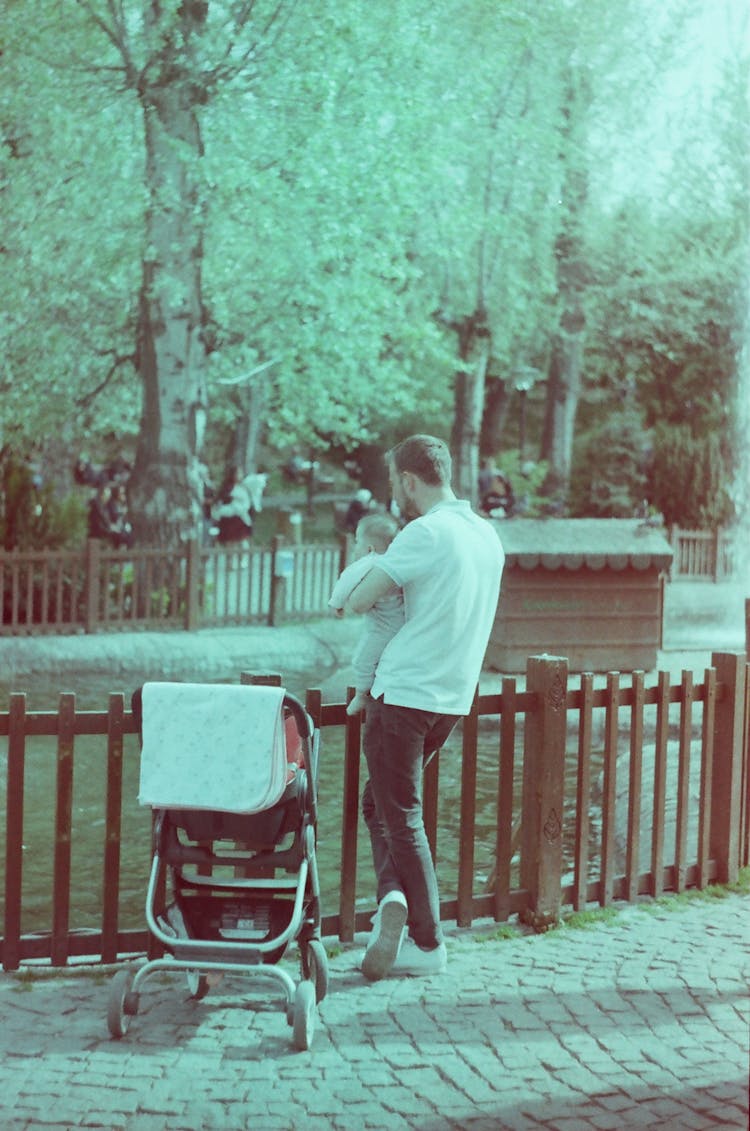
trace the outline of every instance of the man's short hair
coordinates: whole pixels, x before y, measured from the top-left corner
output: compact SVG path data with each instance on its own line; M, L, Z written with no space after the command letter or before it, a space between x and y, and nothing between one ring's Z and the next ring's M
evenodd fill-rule
M386 455L386 459L391 462L398 472L410 472L416 475L426 484L433 486L451 486L452 462L448 445L441 439L427 434L418 434L409 437L393 447Z
M366 540L368 544L372 544L376 551L383 552L387 549L398 531L399 527L395 519L387 513L381 512L364 516L357 525L356 534L362 540Z

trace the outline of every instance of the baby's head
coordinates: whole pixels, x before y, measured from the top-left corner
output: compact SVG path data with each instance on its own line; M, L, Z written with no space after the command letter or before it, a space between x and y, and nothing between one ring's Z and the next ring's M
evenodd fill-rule
M384 512L380 512L367 515L361 519L357 526L354 544L354 555L357 560L371 551L384 554L398 531L398 524L392 516Z

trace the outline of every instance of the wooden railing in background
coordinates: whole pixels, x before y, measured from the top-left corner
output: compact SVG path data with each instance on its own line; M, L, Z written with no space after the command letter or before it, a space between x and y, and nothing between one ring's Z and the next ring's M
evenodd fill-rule
M441 901L441 917L468 927L477 916L503 921L515 913L539 930L553 922L563 906L601 905L737 879L738 869L750 862L748 719L750 715L750 683L745 655L716 652L700 683L686 670L677 686L661 671L652 687L638 671L625 686L619 673L610 673L602 687L587 673L576 688L569 687L567 660L547 656L530 658L523 691L514 677L501 679L497 693L479 695L462 727L458 845L454 896ZM146 931L120 929L119 918L124 735L135 733L135 723L120 694L111 695L107 711L76 711L73 694L61 694L58 712L27 712L25 694L13 694L7 712L0 714L0 736L7 736L4 927L1 950L3 968L14 971L24 959L41 959L62 967L72 956L90 956L106 963L147 948ZM71 899L72 781L77 736L100 735L107 766L100 929L77 931ZM49 930L23 935L23 890L24 844L26 742L32 736L56 737L56 811ZM368 926L371 910L357 909L357 848L360 783L360 720L346 715L345 704L323 704L319 690L307 692L306 705L325 742L328 728L344 728L345 757L340 824L341 859L338 910L323 917L323 932L348 941ZM489 882L479 879L475 865L477 759L479 726L492 731L497 742L494 869ZM646 845L642 841L644 710L651 705L656 711L652 827ZM439 842L440 758L436 756L425 771L424 816L434 854ZM618 867L615 847L618 758L627 749L627 843L624 868ZM595 756L602 759L601 830L592 879L591 791ZM676 756L678 765L674 857L665 842L668 761ZM696 745L692 738L693 711L700 704L700 795L696 812L690 812L689 773ZM573 831L572 878L563 878L563 834ZM571 729L575 731L574 789L566 781ZM514 802L514 770L523 768L520 806ZM686 829L697 820L696 851L689 854ZM514 858L514 829L520 825L520 863ZM676 750L670 708L679 710Z
M269 546L228 546L203 548L191 540L180 553L151 549L115 550L98 540L89 540L84 554L61 551L0 553L0 594L3 606L1 633L5 635L115 631L140 628L192 630L201 627L256 623L278 624L287 619L324 614L332 586L346 562L347 542L343 536L336 545L287 545L277 536Z
M737 564L735 559L736 553L734 540L730 532L721 530L713 531L686 530L676 526L671 529L670 539L674 554L671 570L672 578L713 581L725 580L735 575Z
M89 540L84 553L66 551L0 552L0 595L3 607L1 635L113 631L137 628L194 630L199 627L257 623L277 624L286 619L325 614L331 589L347 558L347 540L343 534L335 544L288 544L278 536L268 545L202 547L196 542L186 542L184 549L177 553L151 549L115 550L97 540ZM734 548L729 534L674 529L670 535L674 553L671 579L723 580L734 575Z

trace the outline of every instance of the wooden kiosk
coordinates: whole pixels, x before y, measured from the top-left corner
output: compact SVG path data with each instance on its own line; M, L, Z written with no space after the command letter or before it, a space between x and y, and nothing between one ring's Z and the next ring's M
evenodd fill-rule
M567 658L571 671L654 670L662 638L663 586L674 553L662 529L634 519L515 519L495 522L507 556L498 610L487 653L486 665L502 672L524 672L528 656L546 653Z

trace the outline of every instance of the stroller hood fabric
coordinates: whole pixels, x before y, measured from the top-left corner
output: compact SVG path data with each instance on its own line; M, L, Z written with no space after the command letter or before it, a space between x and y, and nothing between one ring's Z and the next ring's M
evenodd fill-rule
M284 689L279 687L154 682L144 684L142 697L143 711L139 803L156 808L198 809L250 814L275 806L283 794L288 777L283 715Z

